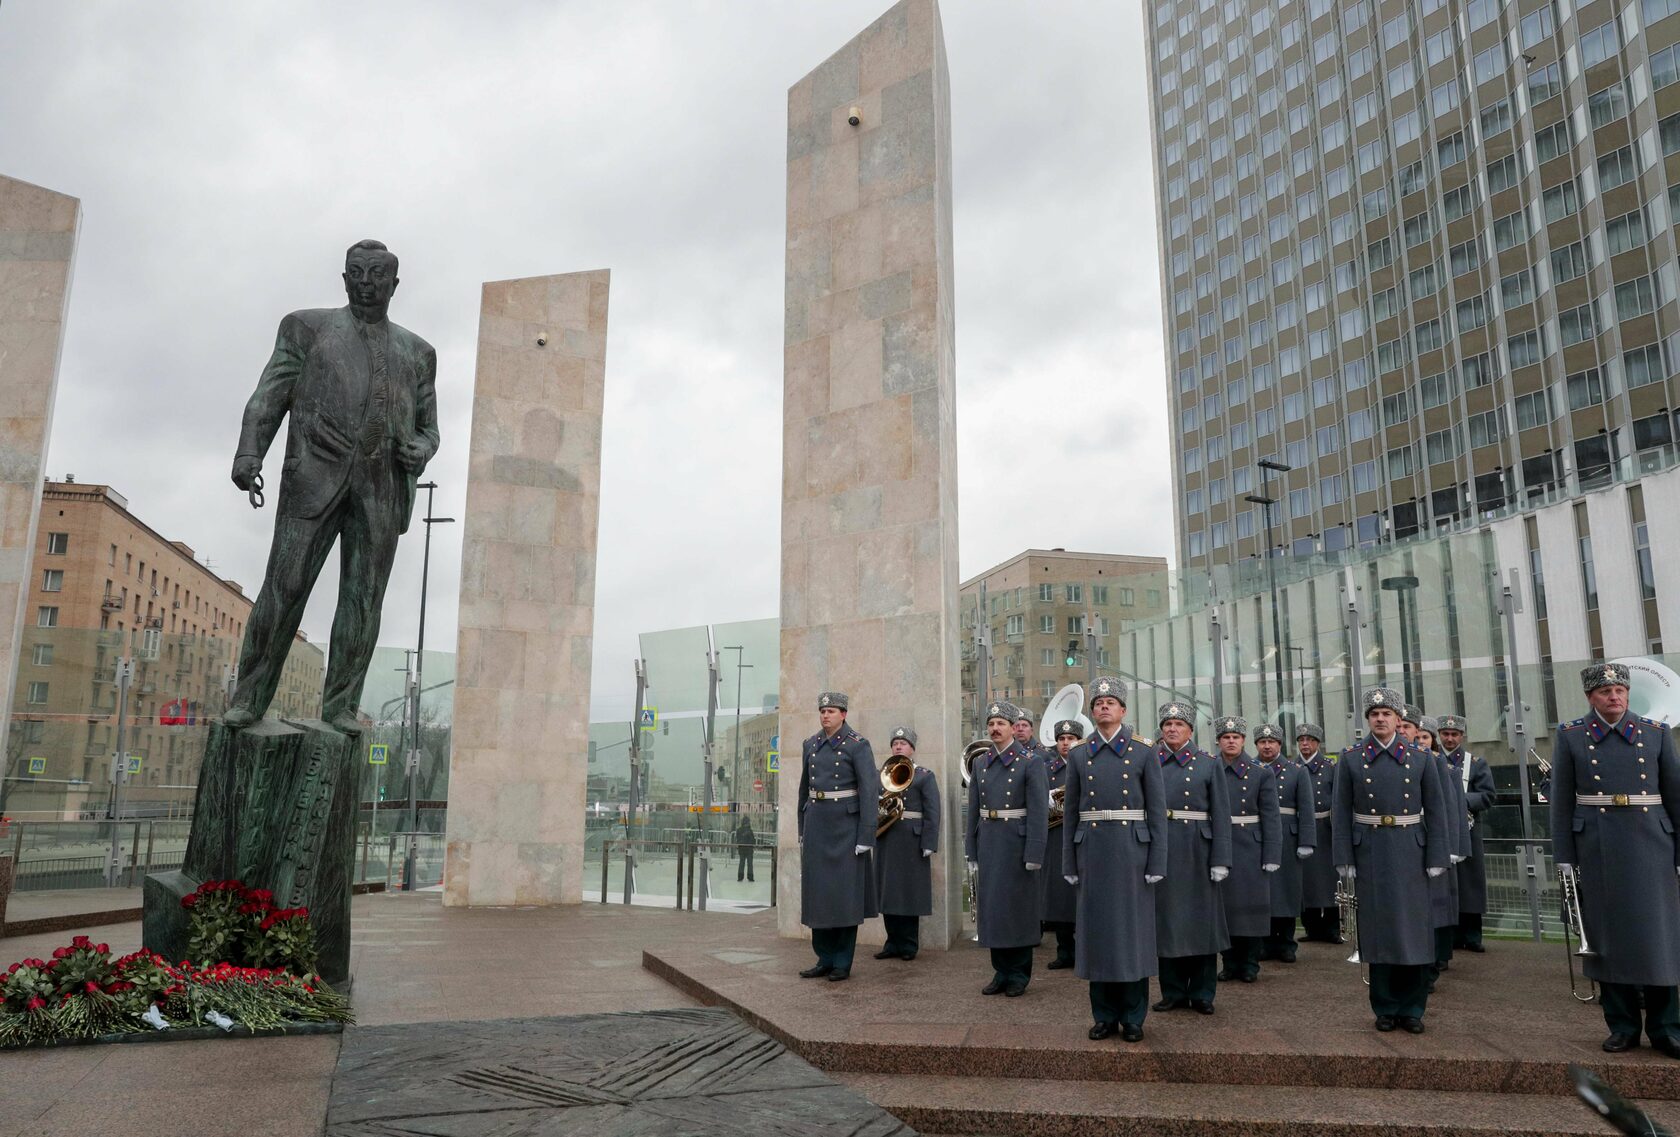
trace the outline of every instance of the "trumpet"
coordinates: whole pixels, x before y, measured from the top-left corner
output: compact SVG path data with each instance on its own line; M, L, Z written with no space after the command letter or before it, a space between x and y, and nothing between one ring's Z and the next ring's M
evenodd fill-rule
M1339 916L1339 930L1344 940L1355 945L1352 952L1345 962L1361 964L1358 942L1358 926L1357 915L1358 903L1354 881L1338 876L1334 894Z
M1589 958L1597 954L1591 947L1587 938L1580 901L1577 876L1559 869L1560 890L1563 907L1563 917L1571 994L1578 1002L1591 1003L1595 997L1592 981L1588 981L1588 993L1584 997L1578 990L1575 962L1576 957ZM1571 938L1579 945L1574 951L1568 951Z
M1064 823L1066 787L1057 787L1049 792L1048 815L1048 828L1060 827Z
M886 762L881 769L880 782L883 791L878 800L878 814L877 839L889 830L901 817L904 810L903 797L913 780L915 769L914 762L907 756L895 755Z

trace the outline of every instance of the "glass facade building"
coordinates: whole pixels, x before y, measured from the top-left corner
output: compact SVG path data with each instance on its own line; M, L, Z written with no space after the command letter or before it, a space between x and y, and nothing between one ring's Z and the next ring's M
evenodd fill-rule
M1146 5L1170 404L1172 409L1179 564L1203 569L1278 549L1303 557L1465 527L1619 480L1626 469L1672 465L1679 352L1674 224L1680 181L1680 0L1164 0Z

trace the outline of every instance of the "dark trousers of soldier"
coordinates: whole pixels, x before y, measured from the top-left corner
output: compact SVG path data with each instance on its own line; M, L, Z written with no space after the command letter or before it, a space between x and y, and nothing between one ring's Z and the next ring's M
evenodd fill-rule
M1425 1011L1432 968L1426 965L1371 964L1369 968L1370 978L1369 997L1370 1005L1375 1015L1399 1018L1422 1018Z
M1259 974L1261 954L1266 938L1255 936L1233 936L1231 938L1231 947L1222 953L1224 968L1216 977L1222 979L1241 979L1246 976L1251 979Z
M752 882L755 878L753 874L754 866L754 851L752 847L742 847L739 851L738 873L737 880L745 879Z
M1044 921L1042 925L1043 930L1054 933L1056 945L1055 961L1070 965L1075 961L1075 938L1076 924L1071 921Z
M855 951L858 928L854 925L835 928L812 928L811 933L811 943L820 964L827 965L838 971L848 971L852 966Z
M1262 958L1270 960L1280 960L1284 962L1294 962L1297 956L1296 921L1294 917L1275 917L1271 919L1270 933L1265 941Z
M882 918L886 934L884 950L896 953L906 959L914 957L919 950L919 916L883 914Z
M1434 969L1436 976L1445 969L1445 965L1452 960L1454 953L1454 947L1457 936L1457 924L1439 927L1434 930L1436 959Z
M1089 982L1093 1020L1098 1023L1121 1024L1142 1027L1148 1008L1149 985L1147 978L1130 982Z
M1460 912L1459 916L1455 946L1462 948L1481 947L1483 940L1483 917L1481 913Z
M1643 1015L1645 1032L1653 1042L1661 1037L1680 1038L1680 988L1611 983L1599 983L1600 1001L1607 1026L1613 1034L1625 1034L1637 1039L1641 1032L1641 995L1644 1002Z
M1213 954L1179 957L1159 957L1158 962L1158 978L1163 1000L1180 1004L1195 1001L1212 1003L1217 987L1217 956Z
M1011 984L1025 986L1030 980L1033 962L1031 945L1026 947L996 948L990 949L991 962L994 968L994 978L1007 986Z
M1304 908L1301 919L1305 941L1335 943L1340 942L1340 914L1334 906L1327 908Z

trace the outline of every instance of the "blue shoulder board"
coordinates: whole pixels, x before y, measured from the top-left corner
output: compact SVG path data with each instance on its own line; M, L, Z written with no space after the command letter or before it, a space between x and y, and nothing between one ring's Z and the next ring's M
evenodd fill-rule
M1560 725L1560 730L1567 731L1573 729L1578 729L1584 726L1586 719L1583 717Z

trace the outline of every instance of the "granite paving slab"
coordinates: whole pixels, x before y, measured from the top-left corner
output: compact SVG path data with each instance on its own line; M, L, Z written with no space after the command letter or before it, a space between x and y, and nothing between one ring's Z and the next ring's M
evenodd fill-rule
M328 1137L520 1137L580 1135L591 1137L740 1137L783 1134L804 1137L913 1137L913 1130L726 1012L702 1009L352 1028L345 1033L324 1127Z

